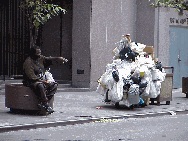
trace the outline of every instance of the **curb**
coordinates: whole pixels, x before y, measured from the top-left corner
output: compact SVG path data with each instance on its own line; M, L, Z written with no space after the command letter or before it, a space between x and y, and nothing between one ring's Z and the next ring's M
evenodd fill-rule
M104 119L108 120L111 119L134 118L141 118L152 117L168 115L173 115L171 116L182 114L188 114L188 109L184 110L179 109L179 110L172 111L168 111L152 113L143 113L145 114L140 113L136 114L120 115L111 116L107 117L91 118L88 119L72 120L54 121L55 122L38 123L26 124L12 125L0 126L0 133L13 131L24 130L34 129L41 128L55 127L60 126L73 125L78 124L91 123L89 122L101 121L99 120Z

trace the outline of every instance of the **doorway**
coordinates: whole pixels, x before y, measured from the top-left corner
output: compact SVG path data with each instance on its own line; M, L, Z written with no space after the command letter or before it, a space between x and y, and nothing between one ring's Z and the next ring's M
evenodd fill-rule
M188 29L183 27L170 27L170 47L169 51L170 57L169 65L174 67L173 87L176 88L181 88L182 86L182 77L188 77Z
M59 62L55 62L54 65L50 66L54 79L60 83L60 81L71 81L72 79L72 24L73 4L73 0L66 0L62 1L54 1L52 2L59 5L63 8L67 10L66 14L61 13L59 16L51 17L53 18L46 23L45 24L42 29L42 45L41 43L42 54L46 56L51 56L55 57L60 56L67 58L69 62L65 64L63 64Z

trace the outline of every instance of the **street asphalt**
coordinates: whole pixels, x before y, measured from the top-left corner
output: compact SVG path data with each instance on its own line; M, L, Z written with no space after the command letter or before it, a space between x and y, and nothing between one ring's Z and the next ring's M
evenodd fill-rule
M179 114L188 113L188 99L184 93L183 95L181 87L178 89L172 89L172 100L169 105L166 105L166 101L162 102L160 106L154 105L149 105L145 107L141 108L127 109L120 101L120 108L117 108L113 105L103 103L103 97L95 91L79 92L63 92L59 91L55 94L54 103L54 108L55 112L49 115L40 115L34 114L30 112L22 112L14 113L10 112L10 109L5 107L5 95L0 93L0 132L6 132L15 130L23 130L39 128L43 128L59 126L63 126L75 124L80 124L88 122L98 121L102 119L113 119L130 118L134 117L141 118L152 116L171 115Z

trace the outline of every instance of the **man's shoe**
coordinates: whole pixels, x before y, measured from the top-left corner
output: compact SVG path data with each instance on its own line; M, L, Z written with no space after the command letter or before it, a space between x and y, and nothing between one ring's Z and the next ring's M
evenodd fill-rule
M45 109L48 114L50 114L54 112L54 111L50 106L48 102L45 106Z
M49 106L46 110L48 114L50 114L54 112L54 110Z
M48 115L49 114L50 114L54 112L54 111L50 106L48 102L47 104L43 105L45 104L38 104L38 106L42 111L46 111Z

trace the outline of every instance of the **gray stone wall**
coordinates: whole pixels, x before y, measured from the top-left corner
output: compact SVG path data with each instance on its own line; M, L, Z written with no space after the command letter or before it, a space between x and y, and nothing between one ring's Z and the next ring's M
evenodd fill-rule
M154 46L154 34L155 18L155 8L151 7L150 8L150 3L155 1L156 0L147 1L141 0L137 0L136 5L137 3L137 7L136 24L136 42L146 44L144 45L150 46Z
M131 39L135 41L136 23L135 24L136 16L136 0L103 0L92 0L92 11L91 32L90 44L91 54L91 70L90 87L92 90L96 90L98 84L97 82L100 77L105 71L107 63L112 63L113 54L112 52L115 47L115 43L119 41L120 40L122 35L127 34L131 34Z
M72 86L89 88L90 80L90 28L91 8L91 1L89 0L73 0L73 21L72 40L73 38L72 45L72 83L74 85Z

